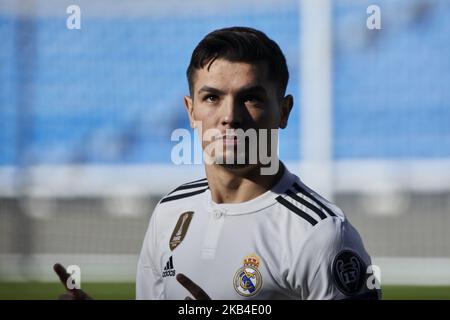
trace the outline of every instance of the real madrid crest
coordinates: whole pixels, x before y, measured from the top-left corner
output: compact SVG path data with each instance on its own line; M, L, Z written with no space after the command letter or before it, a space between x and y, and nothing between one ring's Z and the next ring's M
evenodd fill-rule
M170 239L169 242L169 246L172 251L182 242L186 234L193 215L195 213L192 211L188 211L181 214L174 229Z
M238 294L245 297L249 297L253 296L257 294L261 288L262 284L262 278L261 274L258 269L260 265L260 258L256 254L252 254L247 256L243 259L243 266L236 272L234 277L233 284L235 289Z

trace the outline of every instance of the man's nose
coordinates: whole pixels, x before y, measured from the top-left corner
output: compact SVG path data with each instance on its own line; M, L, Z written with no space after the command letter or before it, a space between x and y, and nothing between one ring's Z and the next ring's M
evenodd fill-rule
M241 107L237 99L228 99L224 102L221 123L224 127L238 128L241 127L243 114L242 115L243 110L242 105Z

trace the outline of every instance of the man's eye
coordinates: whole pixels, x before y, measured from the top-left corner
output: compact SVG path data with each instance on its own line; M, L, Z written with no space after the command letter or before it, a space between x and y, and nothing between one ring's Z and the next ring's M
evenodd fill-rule
M246 104L250 104L255 105L260 103L261 102L261 98L260 100L257 96L249 96L244 99Z
M218 101L218 97L214 95L208 95L204 97L204 101L209 102L211 103L216 102Z

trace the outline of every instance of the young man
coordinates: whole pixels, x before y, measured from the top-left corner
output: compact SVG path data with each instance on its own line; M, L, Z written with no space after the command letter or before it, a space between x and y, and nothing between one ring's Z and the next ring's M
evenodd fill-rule
M289 76L285 58L278 45L261 32L250 28L234 27L214 31L206 36L194 50L187 72L190 94L184 98L192 128L201 125L201 132L217 132L208 138L201 134L204 154L214 160L205 164L206 178L181 185L163 198L155 208L143 245L138 264L136 284L137 299L184 299L190 292L195 299L317 299L378 298L378 292L367 287L367 267L372 263L358 233L345 217L341 210L321 197L302 183L300 179L286 169L273 152L269 152L272 162L263 164L260 155L262 149L271 150L276 141L272 135L257 135L256 147L250 144L237 133L256 129L257 133L286 127L293 102L292 95L284 96ZM252 150L257 150L257 162L249 162ZM243 149L246 154L241 162L236 161ZM264 169L270 173L269 166L276 167L272 174L264 174Z
M285 94L289 76L285 58L277 44L261 32L250 28L234 27L214 31L206 36L194 50L187 72L190 94L184 99L191 126L199 128L205 157L206 178L181 185L159 201L151 217L138 262L136 285L136 299L318 299L379 298L379 292L367 286L367 267L372 264L359 235L338 207L328 202L306 186L278 160L276 153L277 128L286 128L293 103L293 97ZM54 267L64 284L67 278L65 271L59 264ZM246 139L248 132L256 132L256 140ZM77 297L86 298L83 292L77 292Z

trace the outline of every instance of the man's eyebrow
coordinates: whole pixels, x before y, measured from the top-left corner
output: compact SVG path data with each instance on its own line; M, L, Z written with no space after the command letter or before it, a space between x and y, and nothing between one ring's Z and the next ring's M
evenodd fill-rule
M256 93L265 93L267 92L265 88L263 86L259 85L255 85L253 86L245 87L240 90L239 89L239 94ZM202 86L198 91L199 94L203 92L211 93L219 95L222 95L226 93L221 90L216 88L215 88L207 86Z
M211 87L207 86L203 86L198 90L198 94L202 93L203 92L211 93L219 95L223 95L224 93L224 92L216 88Z
M256 86L251 86L243 88L240 91L241 94L252 93L266 93L267 91L263 86L259 85L254 85Z

